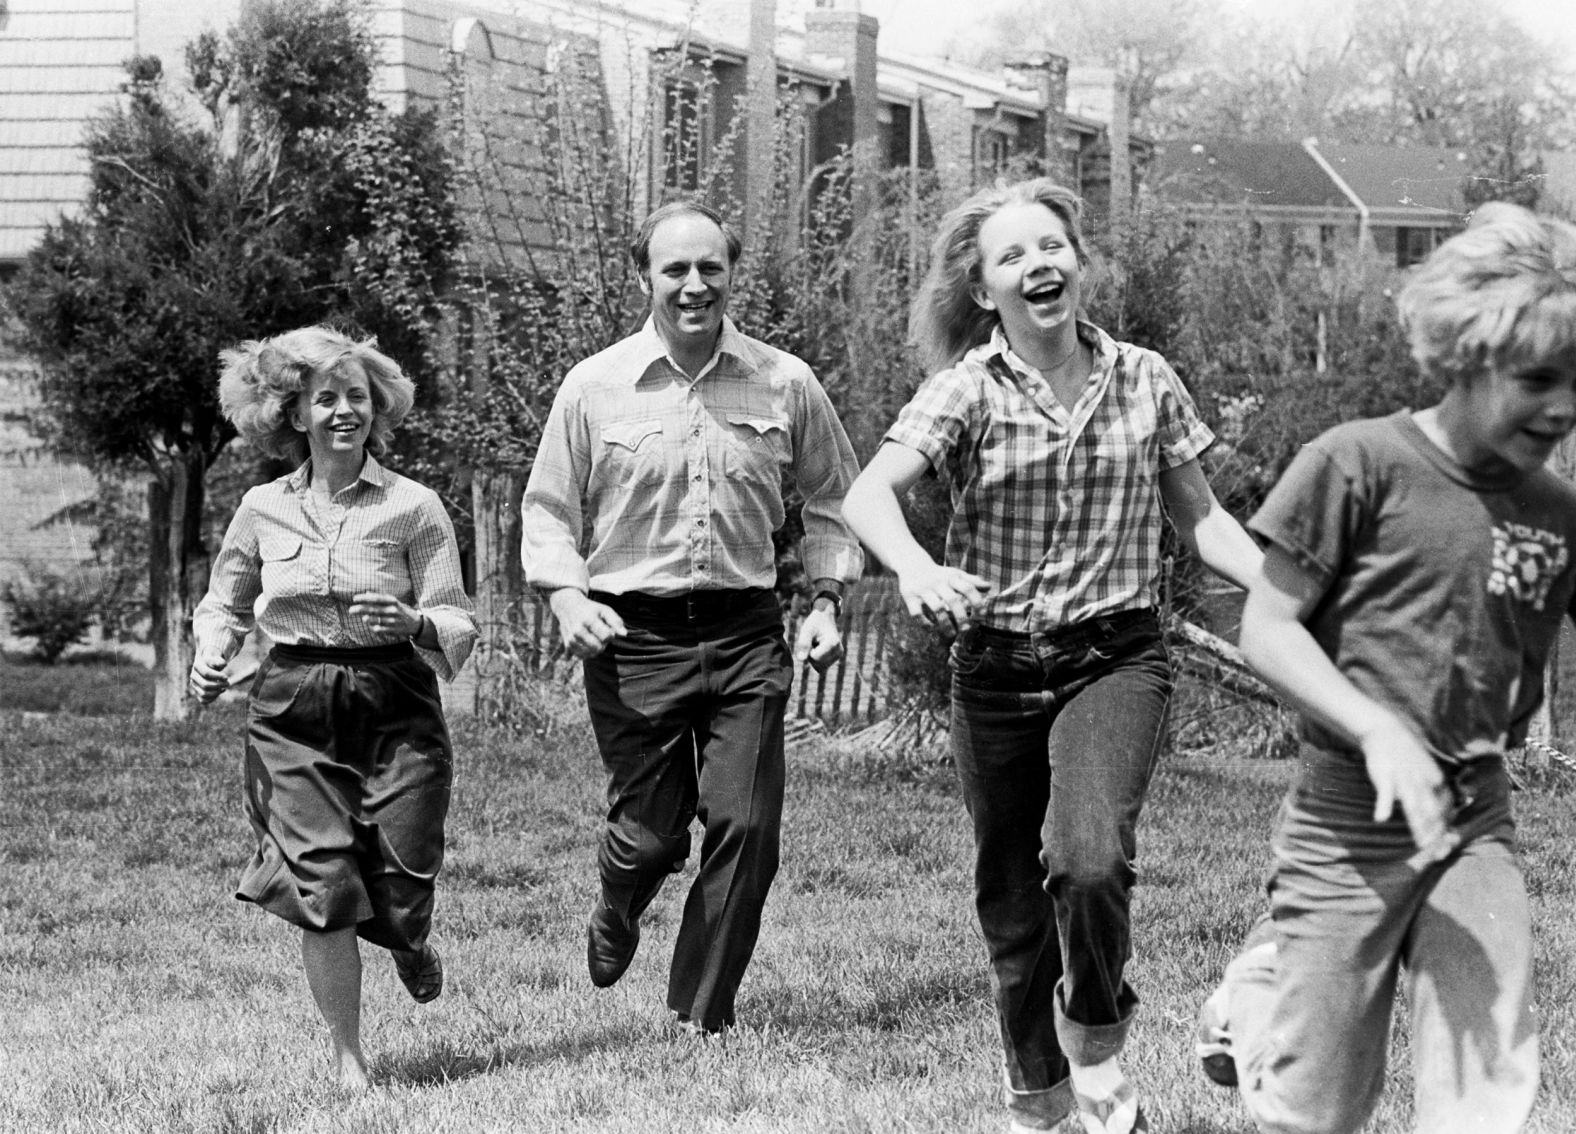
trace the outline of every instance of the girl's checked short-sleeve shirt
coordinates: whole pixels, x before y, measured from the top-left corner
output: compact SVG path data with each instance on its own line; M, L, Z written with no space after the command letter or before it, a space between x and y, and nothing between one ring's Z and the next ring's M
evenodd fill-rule
M1196 458L1215 441L1181 382L1160 354L1115 340L1094 325L1080 321L1077 333L1095 354L1091 377L1074 407L1064 408L1037 372L1013 354L1000 329L951 368L927 379L883 439L919 451L949 484L954 509L946 540L945 562L990 581L994 591L976 616L982 624L1019 632L1053 631L1094 616L1156 605L1163 509L1158 490L1159 473Z

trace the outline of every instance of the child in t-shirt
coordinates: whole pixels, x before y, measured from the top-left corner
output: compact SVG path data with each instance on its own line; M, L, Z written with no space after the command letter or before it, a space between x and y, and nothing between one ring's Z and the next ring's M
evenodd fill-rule
M1541 697L1544 665L1576 587L1576 490L1543 467L1576 421L1576 226L1492 203L1418 268L1400 293L1400 314L1418 365L1451 383L1442 400L1431 408L1340 425L1303 448L1250 525L1269 543L1263 577L1250 590L1240 635L1246 659L1304 715L1302 768L1284 803L1273 840L1271 906L1201 1011L1199 1053L1212 1080L1236 1085L1261 1131L1355 1132L1370 1115L1382 1087L1390 1015L1400 974L1406 974L1414 1056L1416 1130L1434 1133L1518 1131L1531 1108L1539 1076L1528 897L1516 853L1505 752L1521 744Z

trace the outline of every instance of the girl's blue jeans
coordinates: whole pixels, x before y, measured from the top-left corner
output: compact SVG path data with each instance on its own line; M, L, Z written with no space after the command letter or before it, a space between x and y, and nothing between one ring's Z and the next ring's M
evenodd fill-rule
M1120 1051L1139 998L1123 979L1131 945L1129 901L1136 874L1136 824L1159 749L1171 686L1170 669L1156 614L1146 609L1090 619L1058 632L1024 635L967 626L952 647L952 748L974 834L976 909L990 959L1004 1055L1007 1104L1024 1126L1050 1128L1073 1108L1067 1063L1096 1064Z
M1375 793L1360 755L1304 745L1301 772L1285 800L1275 837L1270 893L1273 922L1261 923L1227 971L1225 1008L1244 1101L1262 1131L1330 1134L1360 1129L1376 1104L1383 1082L1391 1014L1400 975L1405 972L1414 1066L1415 1129L1423 1134L1518 1131L1530 1110L1538 1081L1538 1038L1532 1010L1532 951L1528 897L1513 845L1509 779L1502 759L1477 760L1454 772L1459 846L1445 860L1428 864L1419 854L1399 808L1387 822L1373 820Z

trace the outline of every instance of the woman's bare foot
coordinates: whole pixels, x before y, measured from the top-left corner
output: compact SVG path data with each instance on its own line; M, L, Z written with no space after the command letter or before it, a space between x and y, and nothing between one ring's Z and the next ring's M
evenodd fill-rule
M363 1054L358 1050L336 1049L330 1057L336 1069L337 1087L347 1092L359 1094L371 1089L372 1083Z
M361 963L354 928L326 932L304 931L302 935L302 955L309 987L328 1030L331 1047L330 1063L338 1085L344 1089L358 1094L372 1086L360 1042Z

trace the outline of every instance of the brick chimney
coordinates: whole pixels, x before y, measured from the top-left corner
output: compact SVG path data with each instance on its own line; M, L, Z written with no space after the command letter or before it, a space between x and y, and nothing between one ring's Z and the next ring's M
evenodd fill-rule
M1042 153L1043 175L1065 185L1070 185L1071 173L1064 148L1068 93L1068 74L1069 60L1065 57L1047 52L1038 52L1027 58L1006 64L1008 84L1036 91L1041 99Z
M806 50L809 55L841 59L845 80L840 86L832 113L822 118L823 124L832 127L837 142L872 150L878 137L877 47L879 24L875 17L833 6L836 0L823 0L823 5L805 14Z

